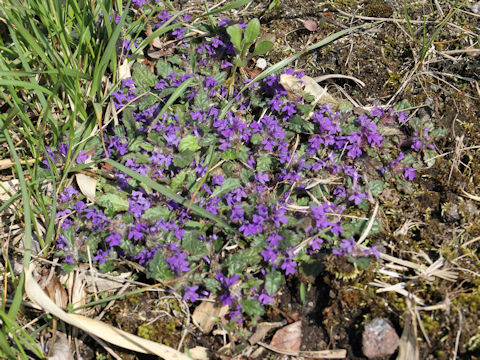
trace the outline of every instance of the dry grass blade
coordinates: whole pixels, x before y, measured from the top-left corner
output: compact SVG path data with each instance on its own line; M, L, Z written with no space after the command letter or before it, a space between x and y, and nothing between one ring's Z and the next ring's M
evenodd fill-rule
M412 312L411 306L409 301L409 308L406 314L407 316L401 338L400 337L399 353L396 360L419 360L419 352L417 340L417 332L415 315Z
M65 312L52 301L42 290L31 274L35 265L31 264L29 269L24 268L25 274L25 289L26 293L31 300L43 308L43 310L65 322L97 337L103 340L123 348L142 353L156 355L164 359L173 360L188 360L189 357L172 348L149 340L144 339L121 330L99 321L75 314L69 314Z
M267 349L274 352L285 355L293 356L297 356L307 358L313 358L334 359L344 359L347 355L347 351L343 349L333 350L311 351L286 351L278 349L262 342L258 342L258 344Z

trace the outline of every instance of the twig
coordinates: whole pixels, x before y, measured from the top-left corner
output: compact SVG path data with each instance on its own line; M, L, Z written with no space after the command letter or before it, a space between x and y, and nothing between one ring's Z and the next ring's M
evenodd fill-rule
M343 349L335 350L311 351L288 351L279 349L262 342L258 342L259 345L269 350L280 354L292 356L297 356L309 358L313 358L336 359L343 359L347 356L347 351Z

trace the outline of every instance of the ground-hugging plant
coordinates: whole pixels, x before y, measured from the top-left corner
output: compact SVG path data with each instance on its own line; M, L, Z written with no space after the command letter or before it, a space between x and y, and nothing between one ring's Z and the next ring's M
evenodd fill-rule
M139 60L133 64L131 78L123 79L118 89L112 95L116 110L120 112L119 123L105 130L105 151L99 138L91 138L76 161L80 163L87 162L87 155L101 164L105 177L101 178L95 203L88 203L83 195L71 186L65 188L59 200L61 230L57 243L58 255L64 259L66 269L76 263L88 260L87 247L104 272L113 269L116 259L127 258L145 266L150 277L165 280L187 300L193 302L214 293L224 305L230 305L229 316L233 323L263 315L265 306L272 303L286 276L302 271L314 276L319 268L318 254L328 252L347 258L358 267L366 267L378 254L376 247L357 246L356 241L368 222L369 209L384 188L413 180L416 176L415 169L424 166L433 156L433 138L438 135L430 125L420 123L400 110L409 106L403 102L394 109L377 109L361 115L355 114L346 104L335 110L326 105L313 105L311 96L294 97L280 85L280 74L270 75L258 83L249 83L249 91L233 94L237 103L223 118L219 115L228 98L227 80L232 74L232 62L237 53L227 34L228 20L221 20L215 30L202 24L179 27L169 34L168 40L179 40L174 54L158 61L153 68ZM51 163L61 161L68 150L66 143L49 153ZM199 27L209 35L199 39L187 37L193 26ZM163 10L158 17L158 24L169 20L171 13ZM115 160L128 168L124 173L111 167ZM182 197L181 201L172 200L165 188ZM303 74L288 68L285 73L301 78ZM380 230L375 220L370 235ZM199 216L202 207L211 217ZM230 226L223 226L217 219L221 219Z

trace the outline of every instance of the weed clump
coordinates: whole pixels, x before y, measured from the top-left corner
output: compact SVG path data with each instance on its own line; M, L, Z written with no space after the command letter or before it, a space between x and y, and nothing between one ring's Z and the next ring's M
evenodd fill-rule
M173 53L147 61L133 61L131 77L122 78L111 96L119 120L104 130L103 144L98 137L91 138L75 160L80 164L95 161L101 165L95 201L87 201L84 194L70 186L65 188L59 198L57 218L62 222L56 248L68 271L77 262L88 261L89 253L103 271L112 270L117 259L128 259L146 267L148 276L166 281L187 300L193 302L213 294L225 305L230 305L229 320L237 323L263 315L265 306L271 303L287 277L302 269L315 269L315 254L327 253L346 262L345 270L338 278L353 279L379 255L377 247L367 241L357 242L368 224L370 208L385 190L398 185L407 188L417 177L416 170L432 163L435 152L435 139L443 135L431 125L408 117L408 103L403 102L390 109L377 108L362 114L355 113L347 103L337 108L316 104L311 94L290 94L281 83L282 73L303 79L303 73L290 69L278 71L254 83L247 74L252 71L247 52L254 39L250 39L243 47L241 40L243 23L230 28L227 19L211 25L195 24L180 26L164 36L163 41L177 44ZM55 149L48 150L46 166L64 160L69 145L62 143ZM122 43L126 61L137 53L135 39L127 39ZM163 11L157 16L159 26L172 19L170 13ZM189 37L192 27L208 34L200 39ZM379 221L373 220L369 236L380 231ZM236 104L222 115L222 111L233 98ZM247 84L246 92L238 89Z

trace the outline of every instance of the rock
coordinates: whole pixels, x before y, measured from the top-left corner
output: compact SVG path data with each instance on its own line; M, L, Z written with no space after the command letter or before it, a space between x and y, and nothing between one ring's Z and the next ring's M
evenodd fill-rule
M369 322L365 327L362 337L363 351L364 355L370 359L387 357L393 354L396 350L399 344L399 337L389 321L383 318L376 318Z

